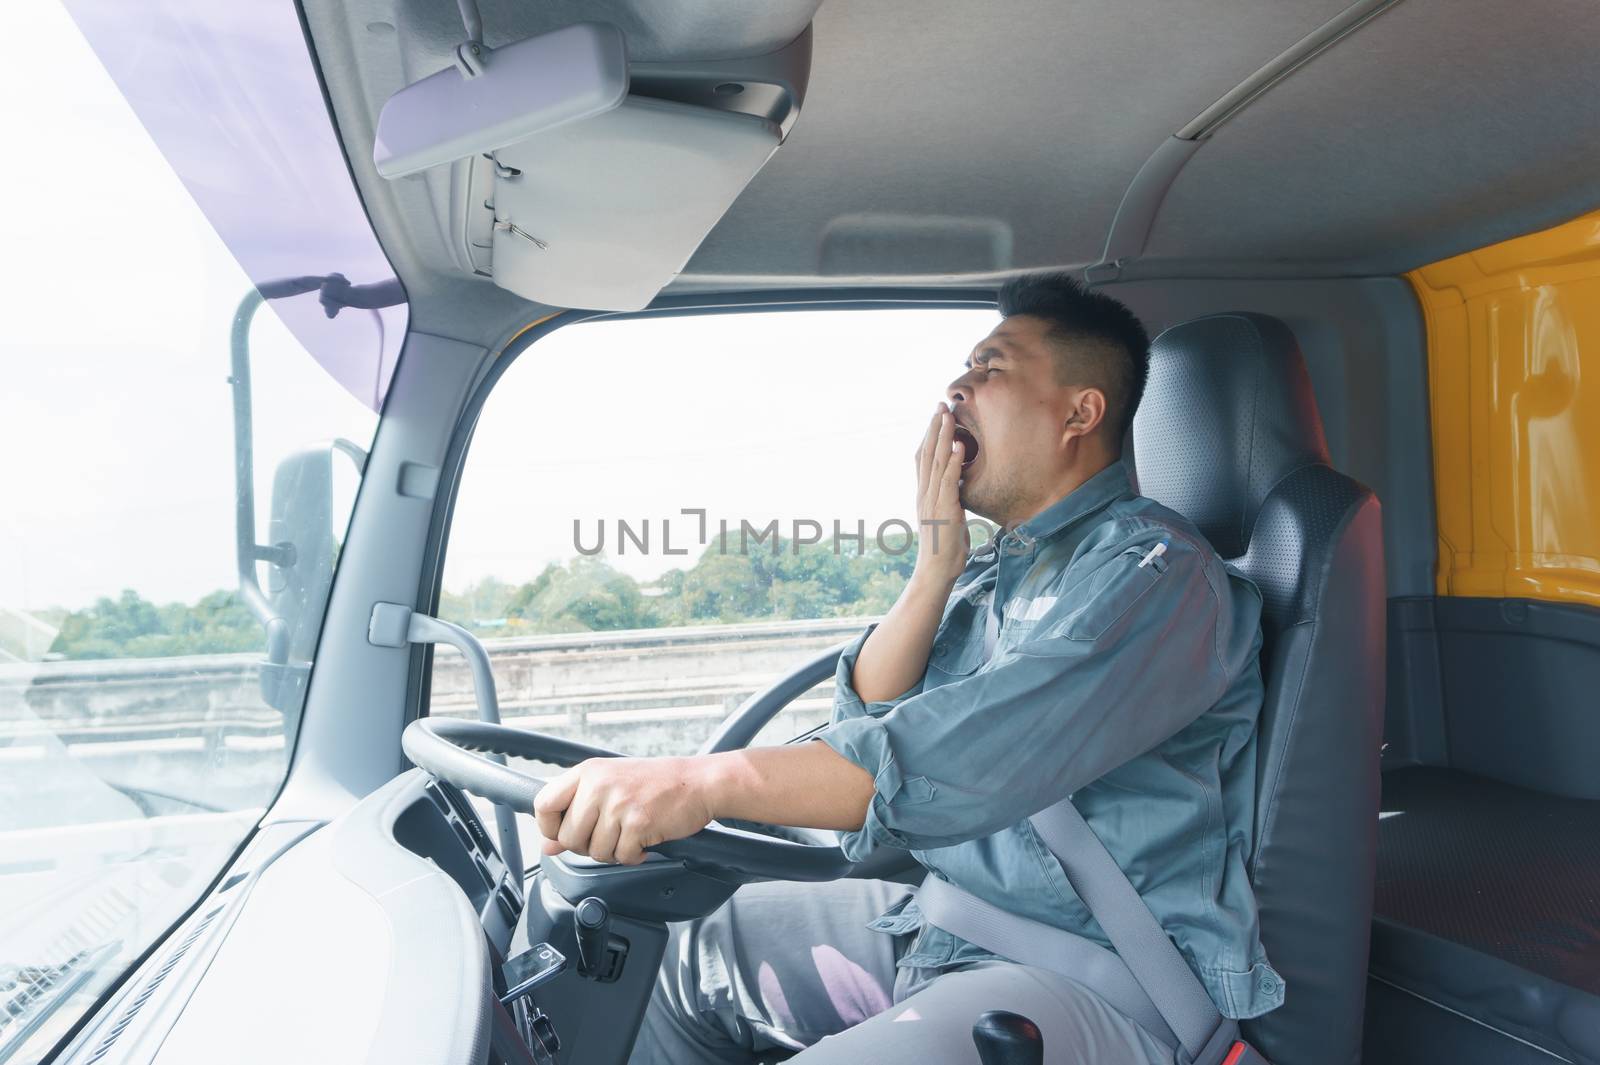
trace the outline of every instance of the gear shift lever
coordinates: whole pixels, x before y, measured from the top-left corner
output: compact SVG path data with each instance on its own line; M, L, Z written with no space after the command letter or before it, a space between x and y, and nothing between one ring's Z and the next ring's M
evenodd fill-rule
M972 1034L982 1065L1043 1065L1043 1046L1041 1032L1034 1023L1026 1018L1006 1011L992 1010L981 1015L973 1027Z

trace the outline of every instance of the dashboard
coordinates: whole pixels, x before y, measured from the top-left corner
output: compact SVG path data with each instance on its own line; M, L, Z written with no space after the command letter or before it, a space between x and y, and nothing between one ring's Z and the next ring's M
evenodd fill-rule
M264 826L221 883L96 1013L58 1060L65 1065L126 1061L159 1063L324 1061L427 1062L439 1065L483 1065L514 1022L495 997L500 966L524 907L521 885L500 858L486 830L461 792L415 769L400 775L329 824L282 822Z
M455 786L434 779L422 788L426 801L413 802L395 819L393 837L399 845L433 864L453 880L477 912L488 940L503 955L506 951L524 905L521 882L510 873L471 804Z

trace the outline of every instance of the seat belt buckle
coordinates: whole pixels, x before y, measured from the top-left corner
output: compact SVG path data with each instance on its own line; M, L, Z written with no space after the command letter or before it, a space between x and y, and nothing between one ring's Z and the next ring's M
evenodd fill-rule
M1220 1065L1270 1065L1267 1059L1250 1045L1242 1040L1236 1040L1222 1061Z

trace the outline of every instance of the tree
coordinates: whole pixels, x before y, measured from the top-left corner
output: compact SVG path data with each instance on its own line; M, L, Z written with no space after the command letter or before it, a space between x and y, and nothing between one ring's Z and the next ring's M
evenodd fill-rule
M514 600L514 609L518 616L532 621L536 631L550 632L595 631L651 627L657 623L651 606L634 579L597 558L583 557L573 560L563 567L549 566L532 584L520 589Z
M915 544L903 553L895 555L881 549L875 544L869 544L864 550L855 554L850 560L850 575L859 593L848 612L853 615L875 615L885 613L891 608L911 576L916 556Z
M471 585L462 593L441 592L438 612L440 617L472 629L491 627L487 623L503 621L512 613L511 604L527 585L518 587L490 575Z
M506 606L507 617L526 623L535 623L540 619L535 605L538 600L563 571L561 564L550 562L532 581L526 582L517 588L510 598Z
M50 653L73 659L99 659L129 657L153 657L260 650L264 640L262 627L234 593L220 590L207 595L192 606L173 602L159 608L129 588L116 599L101 597L91 608L66 614Z
M911 574L916 557L915 546L894 555L869 542L865 545L845 544L837 553L830 542L797 545L781 538L742 547L736 533L728 533L707 545L691 567L670 569L653 582L654 594L646 594L634 580L595 556L576 557L565 564L549 563L534 579L516 587L491 578L441 599L441 611L452 620L483 632L482 621L504 617L507 623L492 630L499 634L576 631L882 614L892 606Z
M705 550L692 568L670 581L680 589L675 605L684 623L733 622L770 615L770 604L764 587L748 556L733 553L723 554L712 545Z

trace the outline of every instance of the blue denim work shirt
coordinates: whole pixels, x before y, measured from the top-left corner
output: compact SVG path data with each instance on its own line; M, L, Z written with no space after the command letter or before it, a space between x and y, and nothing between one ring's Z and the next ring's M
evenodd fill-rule
M929 871L1011 912L1111 945L1027 818L1069 796L1203 982L1223 1016L1256 1017L1282 1004L1286 988L1260 943L1257 907L1246 869L1253 839L1257 721L1262 701L1260 595L1255 585L1221 560L1192 522L1133 491L1120 461L988 546L973 551L948 600L923 679L897 698L864 704L851 683L856 659L874 624L839 659L831 725L817 737L874 776L875 791L863 828L839 835L845 854L857 861L879 845L908 849ZM997 956L925 922L913 898L880 917L870 927L892 934L919 931L900 966L942 969ZM986 612L999 619L998 642L985 656Z

